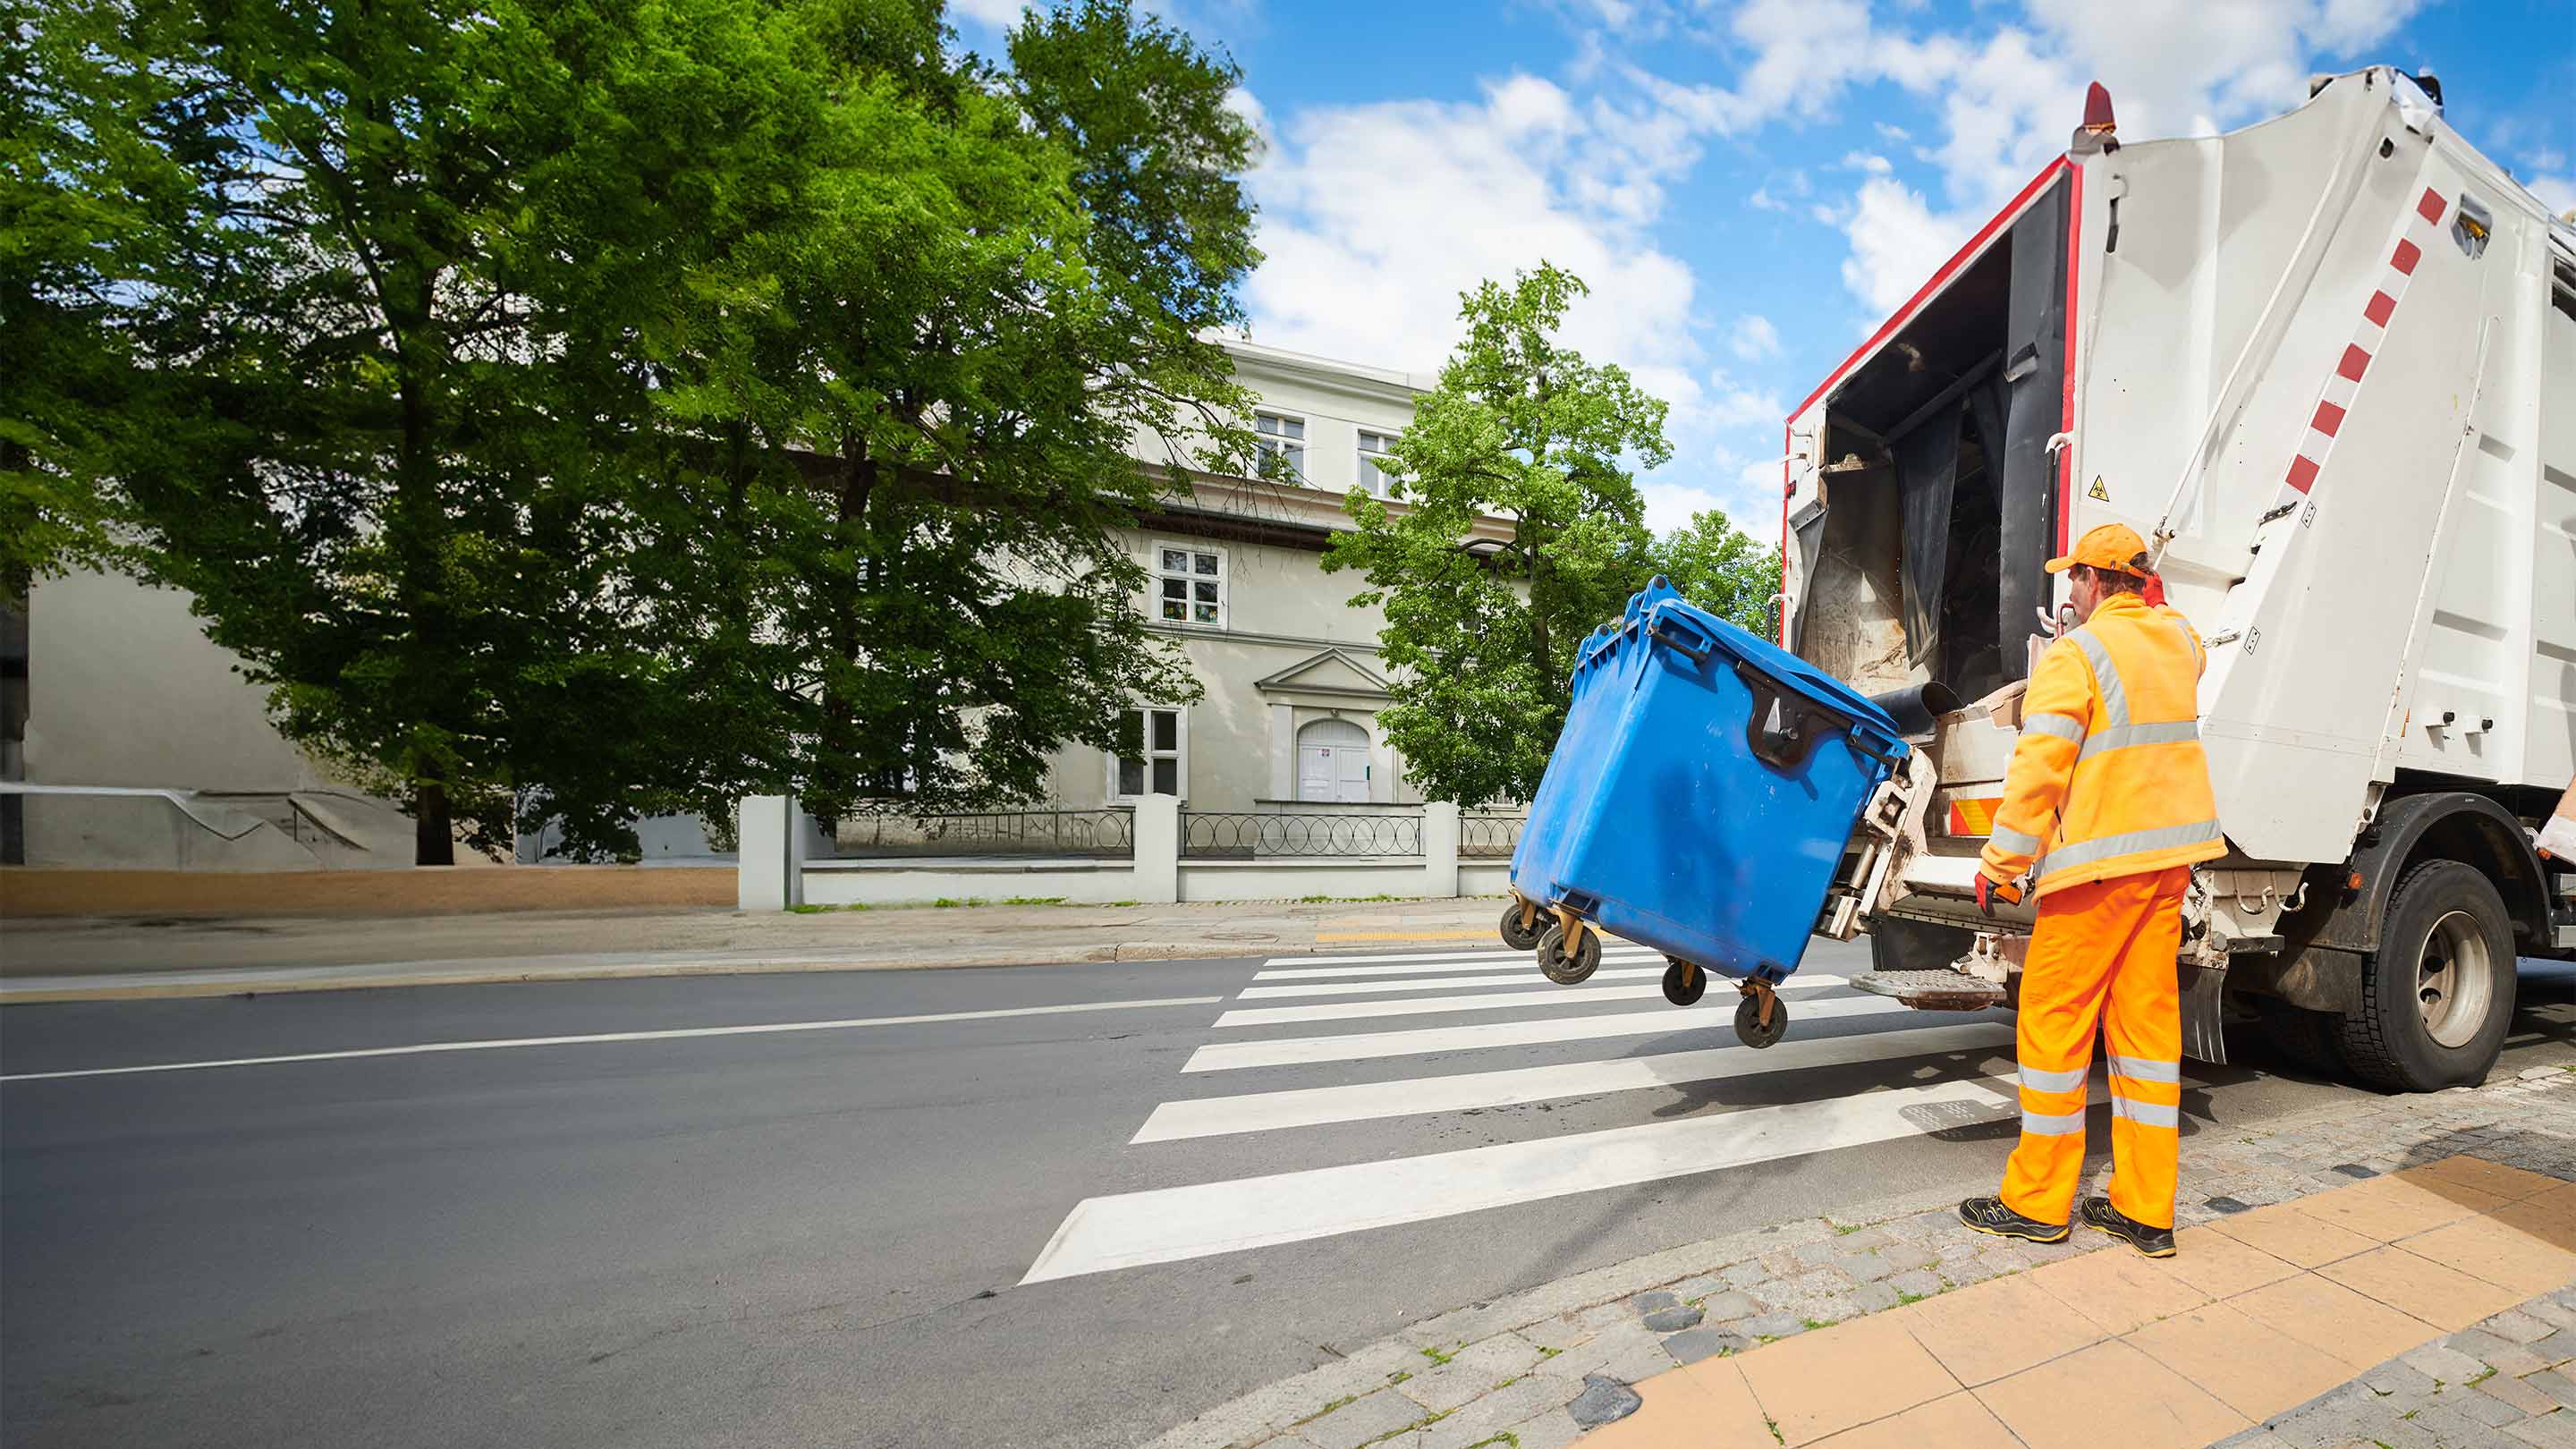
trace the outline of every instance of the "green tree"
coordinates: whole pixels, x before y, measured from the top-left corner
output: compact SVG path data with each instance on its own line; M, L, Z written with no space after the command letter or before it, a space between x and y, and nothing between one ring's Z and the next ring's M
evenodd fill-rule
M1238 72L1119 0L1091 0L1027 18L1010 36L1010 71L945 59L947 35L922 11L845 2L816 8L794 59L822 84L817 122L797 156L806 208L780 225L744 231L690 276L693 304L674 345L656 358L666 404L694 436L742 444L708 548L758 565L743 574L743 616L761 621L757 638L733 646L760 688L725 694L778 749L705 783L715 795L750 777L797 785L818 815L990 807L1039 795L1049 754L1071 742L1118 749L1129 702L1193 699L1199 687L1138 606L1146 575L1113 534L1171 486L1129 456L1133 438L1162 437L1187 464L1238 472L1249 442L1233 419L1249 409L1209 331L1241 321L1232 290L1255 258L1238 174L1251 157L1251 129L1224 103Z
M1653 573L1654 547L1627 459L1654 468L1671 456L1663 430L1667 409L1615 366L1591 363L1552 338L1569 304L1586 290L1579 278L1545 262L1505 286L1489 280L1462 297L1466 334L1381 468L1395 476L1401 510L1357 493L1348 502L1358 529L1334 540L1324 567L1362 569L1367 588L1354 599L1384 606L1384 659L1394 668L1393 703L1378 718L1426 795L1470 805L1533 794L1566 715L1574 650ZM1513 536L1496 550L1461 547L1480 514L1510 518Z
M1689 526L1666 535L1658 545L1656 570L1688 601L1765 639L1774 637L1777 616L1772 601L1780 589L1780 555L1776 546L1760 544L1733 524L1722 511L1712 510L1695 514Z

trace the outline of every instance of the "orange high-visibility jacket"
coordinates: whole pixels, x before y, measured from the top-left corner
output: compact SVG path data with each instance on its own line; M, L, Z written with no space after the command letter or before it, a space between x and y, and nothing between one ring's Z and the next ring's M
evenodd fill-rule
M2196 691L2205 656L2198 636L2180 613L2128 593L2106 597L2087 622L2048 648L2033 672L2024 700L2021 733L2008 768L2004 798L1981 858L1988 876L2004 883L2030 872L2039 892L2216 858L2226 852L2198 734Z

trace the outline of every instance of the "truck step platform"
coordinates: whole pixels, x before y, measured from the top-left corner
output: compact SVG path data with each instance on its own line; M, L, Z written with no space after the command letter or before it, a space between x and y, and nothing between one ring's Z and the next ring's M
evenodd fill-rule
M1891 971L1863 971L1850 976L1850 984L1860 991L1894 998L1911 1008L1926 1010L1977 1011L2005 1005L2006 995L2003 985L1947 968Z

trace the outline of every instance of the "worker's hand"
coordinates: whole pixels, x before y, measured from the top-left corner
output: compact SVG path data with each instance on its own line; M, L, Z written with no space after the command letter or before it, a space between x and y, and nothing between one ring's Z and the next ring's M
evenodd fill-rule
M1975 878L1975 893L1978 906L1981 912L1991 919L1994 914L1994 900L1999 899L2008 904L2017 904L2021 898L2019 890L2010 884L1998 884L1981 871Z

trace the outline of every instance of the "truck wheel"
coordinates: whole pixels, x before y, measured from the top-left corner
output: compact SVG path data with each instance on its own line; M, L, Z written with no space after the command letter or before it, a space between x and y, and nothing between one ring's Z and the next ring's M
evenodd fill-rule
M1534 951L1543 935L1538 923L1546 918L1542 915L1533 915L1528 928L1523 926L1521 905L1516 901L1506 907L1501 918L1500 929L1501 939L1508 948L1517 951Z
M2394 1090L2421 1091L2481 1083L2497 1058L2510 1021L2515 995L2514 953L2509 918L2500 895L2480 871L2459 861L2437 860L2415 866L2397 885L2384 922L2381 948L2363 964L2360 1009L2344 1017L2340 1045L2351 1070L2367 1084Z
M1590 977L1598 966L1601 958L1601 943L1598 931L1584 930L1580 943L1571 957L1566 953L1563 926L1551 924L1541 936L1537 948L1537 960L1543 974L1552 981L1564 985L1578 984Z
M2331 1078L2340 1078L2348 1072L2341 1050L2342 1018L2335 1014L2309 1010L2265 998L2257 1003L2265 1037L2287 1063L2304 1072Z

